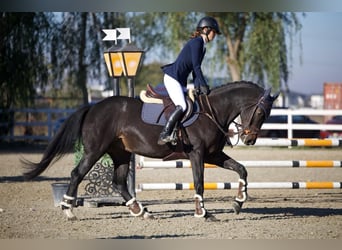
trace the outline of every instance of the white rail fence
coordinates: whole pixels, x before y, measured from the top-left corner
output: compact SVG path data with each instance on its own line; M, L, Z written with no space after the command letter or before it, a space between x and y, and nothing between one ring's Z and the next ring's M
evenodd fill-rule
M59 118L66 117L71 113L75 111L75 109L52 109L48 108L40 109L24 108L26 109L13 109L9 111L7 110L0 110L0 116L7 115L10 113L9 118L5 121L0 122L0 130L4 131L5 130L9 131L5 134L0 134L0 141L11 141L9 142L18 141L28 140L39 141L50 141L54 135L53 131L57 123ZM24 131L23 127L24 128L36 128L40 127L38 134L35 129L33 134L24 134L26 133L19 134L18 130L19 131ZM26 117L34 117L39 116L40 118L29 122L30 118L24 119Z
M318 116L327 117L338 115L342 115L342 110L335 110L313 109L298 109L294 110L290 109L272 109L270 116L271 115L288 115L288 123L283 124L273 123L267 123L263 124L262 129L278 129L287 130L288 138L293 138L293 130L331 130L342 131L342 124L338 125L328 124L294 124L292 119L294 115ZM230 128L234 129L233 127Z

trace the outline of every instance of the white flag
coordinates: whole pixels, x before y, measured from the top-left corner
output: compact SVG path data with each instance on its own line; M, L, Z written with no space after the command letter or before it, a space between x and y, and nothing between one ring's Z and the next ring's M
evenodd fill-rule
M116 41L117 39L117 30L115 29L103 29L103 31L106 35L103 39L103 41Z
M130 28L119 28L115 29L117 30L117 39L122 39L120 40L126 39L130 40L131 39L130 36Z

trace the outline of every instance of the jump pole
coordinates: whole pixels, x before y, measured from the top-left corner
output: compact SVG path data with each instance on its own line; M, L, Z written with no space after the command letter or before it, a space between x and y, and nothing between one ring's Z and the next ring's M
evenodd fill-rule
M282 146L295 147L300 146L315 147L342 147L342 139L290 139L282 138L272 139L262 138L258 138L256 142L253 146ZM240 141L237 146L246 146Z
M248 189L342 189L342 182L252 182L248 184ZM138 185L137 191L154 190L194 190L194 183L143 183ZM233 189L237 189L240 183L236 182L226 182L222 183L204 183L204 190L216 190Z
M297 168L295 167L312 168L334 168L342 167L342 161L330 160L318 160L320 161L312 160L293 160L289 161L237 161L246 167L250 168L255 167L259 168L276 167L290 167ZM138 165L138 168L191 168L191 164L189 160L177 161L147 161L140 159L141 160ZM205 168L215 168L218 166L211 164L205 164Z

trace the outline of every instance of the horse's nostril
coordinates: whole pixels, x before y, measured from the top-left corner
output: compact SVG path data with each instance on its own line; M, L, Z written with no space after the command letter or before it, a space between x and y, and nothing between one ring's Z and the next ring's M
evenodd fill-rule
M244 136L243 135L242 140L245 145L254 145L256 141L256 137L251 135L246 135L248 136Z

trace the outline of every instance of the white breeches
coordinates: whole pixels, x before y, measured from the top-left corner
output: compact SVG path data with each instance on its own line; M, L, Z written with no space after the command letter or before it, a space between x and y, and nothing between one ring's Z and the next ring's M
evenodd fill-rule
M164 84L171 99L176 106L178 105L182 107L183 112L186 110L187 106L185 101L184 92L186 92L186 89L183 88L179 82L170 76L166 74L164 74Z

